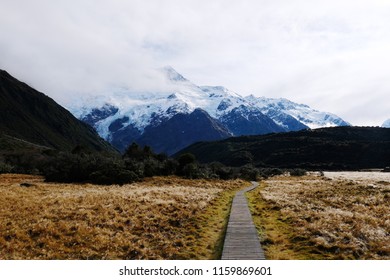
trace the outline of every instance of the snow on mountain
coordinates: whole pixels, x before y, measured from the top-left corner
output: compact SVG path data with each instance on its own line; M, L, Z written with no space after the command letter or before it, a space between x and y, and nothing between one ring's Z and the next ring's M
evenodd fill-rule
M114 89L112 93L100 95L93 98L90 97L85 100L77 102L83 104L81 108L75 108L75 106L71 106L70 110L79 118L94 126L102 137L109 140L109 127L111 123L117 119L122 119L127 116L127 122L122 125L124 126L131 124L140 131L142 132L146 126L150 125L153 120L153 115L159 115L163 118L170 118L178 113L191 113L195 107L191 100L198 97L191 91L183 91L179 94L170 92L150 93L147 92L139 93L130 92L122 89ZM90 121L94 114L100 117L95 117L95 121L91 123ZM112 112L107 115L107 111Z
M222 87L198 87L186 79L170 67L164 67L163 72L172 83L171 91L151 92L132 92L122 88L114 89L110 92L93 97L89 97L84 100L78 100L73 106L69 106L70 111L79 118L94 126L102 137L106 139L110 138L110 132L108 128L113 121L121 118L128 117L128 121L122 125L132 124L142 133L144 129L154 121L154 125L157 125L160 121L169 119L178 113L185 113L189 114L199 107L209 113L213 118L217 118L246 102L242 97L237 94ZM99 113L100 117L92 116ZM95 122L91 123L92 118L95 118ZM107 109L112 113L107 115ZM156 116L160 118L156 121Z
M197 86L170 67L161 68L161 75L166 81L168 86L158 92L136 92L123 88L115 88L98 95L79 100L68 108L75 116L93 126L101 136L115 145L122 151L128 145L130 141L138 141L147 129L148 139L158 140L158 135L149 137L150 131L161 131L161 129L152 129L160 126L166 127L165 123L177 115L182 114L188 115L200 108L213 119L224 127L234 135L246 135L295 130L310 128L345 125L349 124L333 114L321 112L315 110L306 105L294 103L286 99L278 99L262 97L258 98L253 96L244 97L221 86ZM175 125L169 124L170 129L183 129L182 125L176 121ZM213 127L207 129L219 127L218 123L204 122ZM195 141L195 139L185 139L184 143ZM195 133L186 133L194 138ZM219 135L230 135L228 133L216 134Z
M279 125L284 126L285 124L284 120L289 117L293 117L297 121L306 126L312 129L323 127L346 126L350 126L349 122L346 122L339 117L331 113L317 111L304 104L299 104L283 98L277 98L255 97L251 95L247 97L247 99L251 105L258 108L265 114L269 116L275 120Z
M250 106L245 99L238 94L225 88L221 86L203 86L199 88L201 88L204 93L206 93L207 104L208 103L204 109L213 117L218 118L223 115L242 105Z
M390 128L390 119L386 120L382 125L382 127L386 128Z
M171 81L179 82L183 82L190 83L189 81L180 74L173 68L170 66L166 66L162 68L161 71L166 78Z

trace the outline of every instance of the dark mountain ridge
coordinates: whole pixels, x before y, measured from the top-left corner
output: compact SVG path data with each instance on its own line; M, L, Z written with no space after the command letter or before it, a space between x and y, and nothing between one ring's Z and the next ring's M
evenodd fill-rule
M252 164L258 167L303 168L314 170L353 170L371 168L384 168L390 165L390 129L375 127L335 127L274 134L258 136L247 136L231 138L214 142L198 142L182 150L177 154L192 153L202 163L217 161L230 166L241 166L247 164Z
M115 149L108 143L98 136L94 129L76 118L68 111L56 103L53 99L23 83L13 77L4 70L0 70L0 133L24 140L31 143L65 151L69 151L78 145L84 146L94 151L102 151L115 152Z

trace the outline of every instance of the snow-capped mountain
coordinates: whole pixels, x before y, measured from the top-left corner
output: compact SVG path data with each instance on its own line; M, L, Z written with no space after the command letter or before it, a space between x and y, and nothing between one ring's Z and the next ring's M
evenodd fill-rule
M70 106L70 111L80 119L94 127L100 135L122 151L134 141L142 145L149 145L157 152L175 153L186 146L197 141L216 140L238 135L252 135L330 126L350 125L333 114L320 112L312 109L306 105L298 104L285 99L258 98L253 96L244 97L221 86L197 86L178 73L171 67L164 67L161 72L170 87L159 92L133 92L126 89L115 89L108 93L78 101L76 106Z
M390 128L390 119L386 120L382 125L382 127L386 128Z
M299 104L283 98L275 99L276 98L256 97L251 95L246 98L252 106L260 109L265 115L269 116L277 123L281 126L286 128L286 130L291 130L291 125L295 125L299 128L299 124L294 122L294 120L299 122L300 124L313 129L323 127L346 126L351 125L335 115L330 113L317 111L304 104ZM288 123L291 122L290 125Z

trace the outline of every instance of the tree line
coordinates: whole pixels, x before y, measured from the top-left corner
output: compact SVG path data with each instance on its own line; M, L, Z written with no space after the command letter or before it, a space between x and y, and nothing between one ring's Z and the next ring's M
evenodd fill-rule
M160 176L169 176L174 175L186 178L195 179L221 179L226 180L240 178L247 180L255 180L283 173L286 171L276 168L257 168L249 164L241 167L232 167L226 166L218 162L203 164L198 163L194 155L190 153L186 153L182 154L176 158L172 158L163 153L159 154L154 153L149 146L142 147L135 143L131 143L122 156L92 152L83 146L78 146L69 152L60 152L53 150L47 150L38 155L25 153L0 158L0 173L26 173L43 175L47 181L53 182L74 183L78 182L100 184L125 184L135 182L147 177ZM302 170L292 170L291 172L297 175L302 175L306 172Z

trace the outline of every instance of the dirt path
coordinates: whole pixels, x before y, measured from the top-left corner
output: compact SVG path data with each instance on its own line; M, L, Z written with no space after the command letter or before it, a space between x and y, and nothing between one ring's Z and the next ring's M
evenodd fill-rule
M229 220L221 259L224 260L248 260L265 259L264 252L261 247L256 228L255 228L245 195L246 192L258 187L258 182L252 182L252 186L238 192L234 197Z

